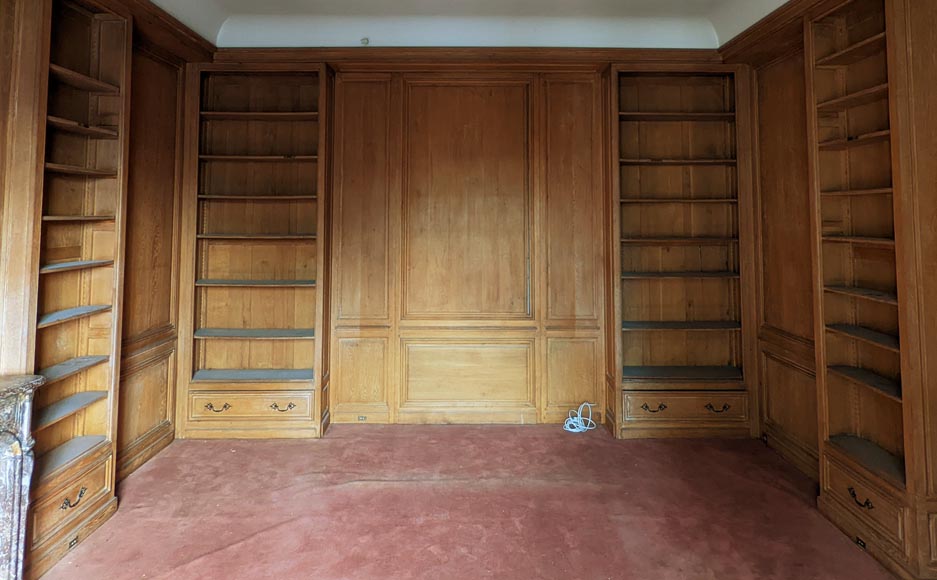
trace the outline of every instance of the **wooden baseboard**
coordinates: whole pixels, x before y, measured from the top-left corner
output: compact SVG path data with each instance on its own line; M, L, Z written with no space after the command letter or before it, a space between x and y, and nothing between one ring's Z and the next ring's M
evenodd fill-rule
M175 434L175 427L171 422L165 421L138 439L125 450L118 450L117 463L117 482L121 481L151 459L174 440Z
M766 423L764 429L767 445L778 452L781 456L814 481L819 481L819 455L816 449L812 450L801 442L790 437L787 433L770 423Z

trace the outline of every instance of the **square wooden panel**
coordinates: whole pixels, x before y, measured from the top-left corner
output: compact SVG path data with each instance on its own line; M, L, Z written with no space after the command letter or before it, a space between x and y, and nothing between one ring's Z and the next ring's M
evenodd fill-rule
M765 419L768 424L775 425L807 453L814 457L818 456L817 386L815 376L783 360L762 352L762 381L764 396Z
M532 248L532 208L529 131L530 99L528 83L513 81L438 81L408 82L405 97L403 219L403 318L442 319L478 319L531 318L532 312L530 261Z

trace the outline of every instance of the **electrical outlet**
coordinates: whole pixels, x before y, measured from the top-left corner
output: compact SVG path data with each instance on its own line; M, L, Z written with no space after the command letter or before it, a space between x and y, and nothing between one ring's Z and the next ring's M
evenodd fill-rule
M73 548L78 544L79 540L78 536L77 535L71 539L68 544L68 549L72 549Z
M865 541L858 537L855 538L855 543L862 548L865 549L867 548L866 543Z
M358 416L357 419L360 422L366 422L367 420L367 416Z

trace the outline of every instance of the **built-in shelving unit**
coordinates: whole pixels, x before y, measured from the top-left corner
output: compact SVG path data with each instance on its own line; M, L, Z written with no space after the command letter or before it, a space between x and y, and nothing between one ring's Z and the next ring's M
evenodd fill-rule
M838 460L897 487L904 487L904 444L896 255L893 180L885 8L883 0L855 0L812 22L812 91L816 105L814 170L820 269L820 314L823 323L818 324L818 364L825 368L820 382L826 417L821 418L828 444Z
M37 576L67 549L77 530L103 522L102 513L115 508L113 460L116 432L116 386L118 381L123 245L123 218L126 204L127 82L129 74L129 25L125 17L80 0L53 1L44 158L40 161L44 170L37 311L35 326L35 370L48 380L36 393L33 427L37 458L33 492L36 503L50 497L71 496L80 488L88 488L85 500L66 514L34 518L30 562ZM88 473L106 471L103 479Z
M213 408L230 409L243 403L246 389L258 397L269 391L315 391L317 381L318 315L322 300L319 289L324 211L319 194L323 176L320 114L323 98L320 69L291 71L245 70L221 66L207 66L200 72L197 157L198 181L192 192L198 216L192 236L196 263L194 285L191 374L180 400L185 436L199 437L250 436L307 436L318 434L320 425L310 413L300 418L290 413L272 413L265 417L241 417L226 426L217 425L227 412L203 413L205 394L211 395Z
M622 391L625 402L636 392L653 391L657 397L672 391L692 397L697 390L702 406L708 393L745 390L742 371L741 310L739 260L738 169L734 74L730 72L698 72L650 73L620 70L617 75L617 138L619 226ZM621 412L624 428L647 429L650 419L669 429L656 431L663 435L679 435L681 425L697 430L719 425L717 416L694 423L678 416L669 423L665 413L646 417L629 415L627 402ZM747 428L736 421L732 426L740 433ZM713 408L721 408L722 402L711 401Z

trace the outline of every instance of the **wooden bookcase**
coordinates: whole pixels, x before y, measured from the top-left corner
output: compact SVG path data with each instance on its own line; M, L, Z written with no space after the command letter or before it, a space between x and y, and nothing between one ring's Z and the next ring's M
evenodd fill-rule
M899 336L899 320L905 320L912 305L901 295L900 250L896 245L896 218L901 208L892 144L892 117L886 1L882 0L852 0L808 23L806 35L811 150L812 196L816 254L816 346L821 445L821 509L867 549L906 568L911 563L908 511L905 421L910 416L904 406L902 371L910 371Z
M177 416L183 437L317 437L328 417L320 386L323 337L321 332L326 268L324 182L324 113L328 73L322 68L281 71L205 65L189 75L193 142L190 147L194 176L183 213L193 271L191 303L182 310L193 313L179 384L186 390L178 399Z
M35 369L47 382L36 394L32 429L36 444L37 463L34 475L29 537L31 571L38 576L116 509L114 464L124 236L128 112L131 20L85 1L55 0L52 9L41 221L35 338Z
M749 436L751 416L743 368L742 314L746 304L741 291L740 226L740 170L736 102L736 72L729 70L656 72L618 68L614 73L614 145L617 167L614 191L617 218L613 228L613 249L620 274L616 325L620 325L620 348L616 357L621 368L620 437L631 437L711 434Z
M820 264L822 332L817 341L825 376L823 392L829 443L844 456L897 485L904 485L902 406L892 166L890 140L889 98L884 0L857 0L813 23L812 71L816 128L815 167L819 235L821 244Z

